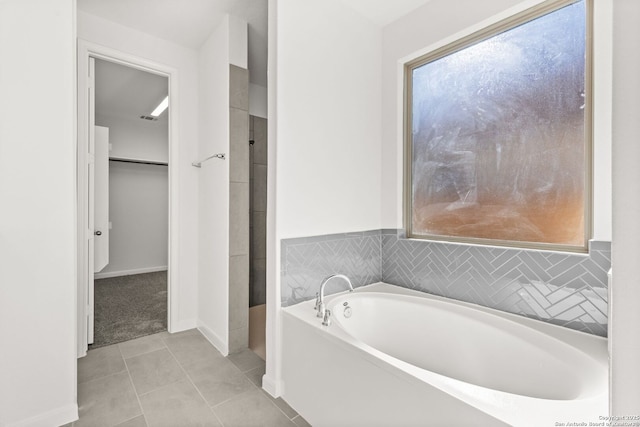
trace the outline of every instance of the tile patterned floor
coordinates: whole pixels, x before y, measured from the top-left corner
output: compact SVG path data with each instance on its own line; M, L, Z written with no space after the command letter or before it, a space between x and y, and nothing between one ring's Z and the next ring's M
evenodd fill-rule
M64 427L114 427L153 427L157 426L178 427L200 426L225 427L263 426L268 427L301 427L310 425L280 398L274 399L260 388L265 368L264 361L249 349L224 358L196 329L175 334L161 333L90 351L87 356L78 361L78 392L79 420Z

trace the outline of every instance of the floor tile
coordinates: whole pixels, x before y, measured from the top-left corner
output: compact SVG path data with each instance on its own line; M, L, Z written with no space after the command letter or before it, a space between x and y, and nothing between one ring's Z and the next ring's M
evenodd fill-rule
M296 426L301 427L311 427L311 426L304 418L299 415L292 420Z
M119 345L122 355L125 359L154 351L163 348L167 348L160 334L154 334L121 343Z
M159 334L162 338L164 340L179 338L189 336L203 336L197 328L193 328L193 329L186 330L178 332L172 333L165 331Z
M188 381L181 381L156 390L140 397L146 420L149 427L188 427L192 426L205 427L216 427L221 426L220 422L192 384Z
M254 383L257 387L261 388L262 386L262 378L265 373L265 365L258 367L249 371L245 372L245 374L250 381Z
M251 426L274 427L295 427L295 424L290 420L279 410L275 406L259 389L255 388L253 390L238 396L220 405L214 407L214 410L222 422L224 426Z
M81 383L125 371L126 367L119 349L117 345L113 345L93 350L89 350L85 357L78 359L78 383Z
M183 366L194 384L208 403L213 406L254 388L249 380L235 365L225 358L218 358L214 359L202 359L191 364Z
M292 408L280 397L274 398L267 393L264 389L263 392L289 419L294 419L299 414Z
M134 389L127 372L120 373L79 384L78 389L79 420L74 423L74 427L91 426L89 427L113 426L142 414Z
M134 386L139 396L171 383L186 379L186 375L176 361L168 349L164 348L156 351L127 359L126 361Z
M166 338L170 337L172 334L167 331L162 331L161 333L155 334L164 340ZM173 335L175 335L174 333Z
M196 329L195 332L173 334L163 340L180 364L185 365L201 359L214 358L222 358L221 353L214 348Z
M147 427L147 425L145 419L143 415L137 417L117 425L116 427Z
M254 369L259 367L264 366L265 362L258 356L254 352L249 349L245 349L238 353L232 354L228 356L228 359L232 361L242 372L247 372Z

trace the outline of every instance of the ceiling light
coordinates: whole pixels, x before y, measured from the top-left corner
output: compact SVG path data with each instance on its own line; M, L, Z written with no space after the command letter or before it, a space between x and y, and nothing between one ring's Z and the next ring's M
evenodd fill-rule
M156 117L160 116L167 108L169 103L169 98L168 96L163 99L163 100L153 111L150 115Z

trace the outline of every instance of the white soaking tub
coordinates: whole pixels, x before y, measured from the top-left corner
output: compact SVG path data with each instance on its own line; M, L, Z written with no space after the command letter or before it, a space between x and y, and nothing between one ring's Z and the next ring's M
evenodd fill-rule
M606 339L519 316L381 283L325 298L332 313L330 326L322 326L313 308L312 300L283 309L283 357L282 374L285 400L314 426L496 426L503 425L543 427L572 422L597 422L608 413L608 372Z

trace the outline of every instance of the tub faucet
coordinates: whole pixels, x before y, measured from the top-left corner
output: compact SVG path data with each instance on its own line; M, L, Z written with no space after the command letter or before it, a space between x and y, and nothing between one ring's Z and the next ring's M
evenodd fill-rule
M317 297L315 307L313 308L317 310L317 317L322 318L323 320L323 325L328 326L330 323L329 318L331 312L325 309L324 300L324 288L327 283L332 279L336 278L340 278L344 279L347 283L349 287L349 291L351 292L354 290L351 282L349 278L342 274L335 274L327 277L321 282L319 293L316 294ZM325 313L326 310L329 313Z

